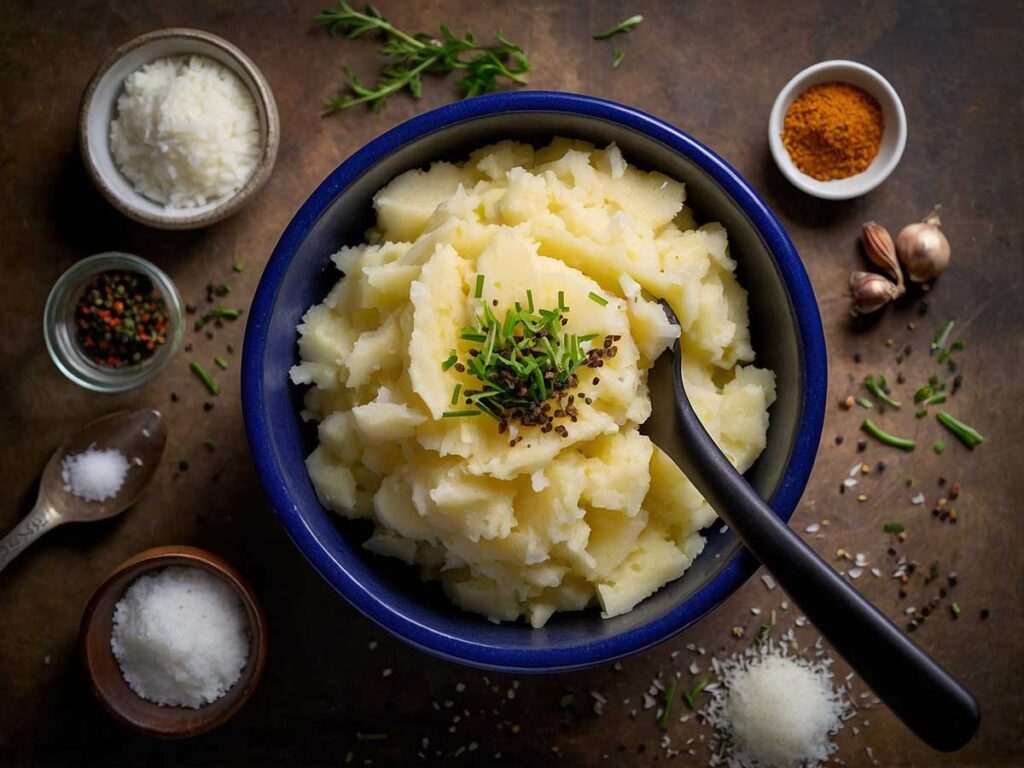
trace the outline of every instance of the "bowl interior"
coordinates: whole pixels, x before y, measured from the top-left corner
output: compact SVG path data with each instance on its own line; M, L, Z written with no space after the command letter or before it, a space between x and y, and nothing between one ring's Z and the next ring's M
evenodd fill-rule
M271 139L276 135L276 107L267 103L253 64L241 58L240 51L212 36L188 31L178 34L169 31L141 38L123 47L91 87L82 117L83 149L87 154L87 162L98 179L102 192L134 218L143 222L171 227L210 222L223 217L217 214L251 188L262 183L261 165L273 162L276 150ZM183 55L203 55L215 60L232 70L249 89L257 108L261 130L262 156L252 176L240 189L230 196L209 201L205 205L189 208L169 208L148 198L136 191L131 181L118 170L110 148L110 125L117 114L117 100L123 92L125 80L136 70L157 59Z
M720 589L704 589L717 575L752 571L752 562L731 533L709 528L707 548L682 578L668 585L626 615L603 621L596 610L555 615L542 630L519 624L496 625L457 608L444 597L437 583L422 583L412 568L360 549L370 526L341 520L321 508L302 461L314 445L315 431L298 419L302 394L289 384L287 374L297 355L295 326L308 306L320 301L340 276L328 258L340 245L362 243L364 230L372 223L372 195L397 174L439 159L462 160L475 148L509 137L542 146L557 135L585 139L601 145L616 141L628 161L644 169L656 169L687 183L687 200L702 221L720 220L727 228L741 283L749 291L753 340L759 362L777 373L779 398L772 408L768 447L747 476L762 496L775 499L777 513L787 520L807 478L786 476L804 407L803 343L792 303L778 265L757 229L728 192L696 163L639 130L614 121L565 112L527 111L478 116L411 139L350 180L333 175L317 193L331 199L320 215L309 203L297 216L290 231L305 232L282 274L265 274L264 281L280 281L266 307L254 305L246 341L246 376L258 377L257 387L244 386L246 399L259 390L258 402L246 402L249 435L259 464L261 453L278 474L263 480L295 541L317 568L362 610L379 619L402 617L402 638L434 653L481 666L510 669L567 668L609 659L657 642L703 615L725 598ZM631 633L630 648L624 648L615 638ZM258 350L250 347L251 338L266 335ZM279 248L292 246L287 231ZM458 649L445 646L451 637L459 641ZM545 652L543 663L533 657L538 649ZM819 435L812 434L811 457ZM254 411L261 425L253 428Z
M253 692L262 673L266 651L266 622L249 586L232 567L212 554L189 547L162 547L141 553L120 566L95 593L83 618L81 643L83 656L96 695L111 714L123 724L151 735L172 739L190 737L210 730L225 722L237 712ZM184 566L201 568L228 582L238 595L248 617L250 629L249 657L238 681L224 696L198 709L157 705L138 696L125 681L110 646L115 606L131 583L143 574L169 566Z
M878 186L891 174L902 156L906 139L906 119L904 109L894 88L877 72L856 62L834 61L821 63L801 72L790 81L780 94L772 110L770 121L770 145L774 157L781 170L794 185L810 194L827 199L848 199L862 195ZM782 126L787 111L794 100L810 87L824 83L837 81L847 83L862 89L877 100L883 113L884 131L878 153L870 165L862 172L844 179L821 181L805 174L797 168L781 141Z

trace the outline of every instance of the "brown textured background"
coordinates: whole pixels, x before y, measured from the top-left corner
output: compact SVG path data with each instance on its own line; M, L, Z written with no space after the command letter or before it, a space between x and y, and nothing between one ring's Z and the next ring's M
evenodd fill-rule
M107 249L127 250L153 260L173 276L188 301L202 301L205 283L229 280L232 303L245 307L280 231L314 186L350 153L390 125L454 98L453 85L429 81L421 103L398 97L379 114L356 111L322 121L316 113L347 62L368 79L378 67L370 43L333 40L309 27L318 1L8 2L0 19L0 198L0 481L6 490L0 529L7 530L28 510L44 461L67 434L99 414L122 407L159 407L167 414L171 434L167 459L145 499L121 519L53 532L0 575L0 763L7 765L338 765L351 750L354 764L418 764L422 738L430 738L429 764L475 740L480 748L459 757L463 764L540 764L640 766L664 761L652 710L628 717L655 674L679 668L690 685L688 642L726 651L745 646L760 622L748 608L776 609L785 597L754 579L710 618L664 645L611 668L541 678L513 680L435 661L390 639L351 609L305 564L270 512L246 452L239 407L236 357L210 414L183 352L161 379L127 396L105 397L79 390L52 367L41 339L42 304L53 281L78 258ZM531 86L589 93L633 104L675 123L720 152L763 193L789 230L807 265L821 305L830 353L830 401L817 467L793 522L798 529L826 517L833 522L813 544L830 559L838 547L863 553L887 573L891 563L881 525L892 518L908 523L907 557L961 574L953 596L964 611L958 622L941 609L914 636L976 692L985 715L979 736L957 756L932 754L880 706L858 716L838 739L845 764L887 766L1008 766L1024 764L1024 629L1021 441L1022 263L1022 3L634 2L381 2L384 12L409 29L473 28L482 38L498 27L524 46L535 63ZM283 137L275 175L253 205L226 222L195 233L160 233L128 222L102 201L84 176L74 140L78 99L94 67L117 45L140 33L167 26L193 26L225 36L247 52L270 80L281 112ZM252 580L270 616L271 648L266 677L250 704L225 728L187 743L162 744L122 731L91 699L77 658L76 627L90 593L115 565L143 548L176 542L204 546L229 558ZM792 74L817 60L849 57L880 69L902 94L910 126L907 152L892 179L866 198L842 204L819 203L789 188L768 157L765 127L773 96ZM937 326L951 316L966 342L964 386L951 408L986 434L986 444L971 454L949 437L941 458L927 448L941 431L931 419L916 423L909 408L887 420L923 443L910 457L873 445L860 457L855 450L860 414L835 407L868 371L896 375L895 353L909 343L904 398L933 368L924 351ZM954 248L953 266L930 296L931 311L921 319L913 302L893 308L871 329L851 330L842 293L848 271L862 264L856 240L860 222L873 217L895 229L938 203ZM904 480L912 475L933 504L939 475L962 482L958 526L939 524L924 507L912 507ZM894 581L864 575L856 585L902 622L905 605L921 605L936 590L917 576L900 603ZM861 482L868 502L837 494L837 484L859 458L889 466ZM242 322L196 342L196 356L208 361L229 342L240 349ZM597 44L588 35L638 11L649 19L636 33ZM669 727L673 748L707 732L692 720ZM590 690L609 698L602 718L591 713ZM627 52L619 71L608 69L613 46ZM389 733L386 741L358 741L356 731ZM797 611L780 612L780 630L791 626ZM817 638L811 627L797 630L804 645ZM576 697L569 710L557 705L566 690ZM748 628L744 640L729 635L734 624ZM207 455L201 441L213 437L219 448ZM175 480L182 458L192 466ZM708 749L695 741L700 762Z

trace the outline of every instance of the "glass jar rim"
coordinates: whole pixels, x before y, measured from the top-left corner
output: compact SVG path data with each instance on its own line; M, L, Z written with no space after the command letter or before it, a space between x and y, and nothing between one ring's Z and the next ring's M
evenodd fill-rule
M44 310L43 323L44 339L52 361L65 376L77 384L92 391L110 393L122 392L139 386L151 380L165 368L179 347L183 336L183 313L181 297L175 284L165 272L147 260L124 252L111 251L93 255L80 260L63 273L54 284L48 296ZM69 320L86 281L96 274L117 269L138 273L147 277L160 292L165 302L169 321L168 341L159 347L153 355L140 363L117 368L102 367L91 361L82 351L73 333L69 333Z

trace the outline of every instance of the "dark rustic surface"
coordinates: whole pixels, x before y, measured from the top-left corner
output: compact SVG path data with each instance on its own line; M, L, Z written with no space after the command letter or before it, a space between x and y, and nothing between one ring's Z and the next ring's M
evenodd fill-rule
M746 645L762 620L748 610L779 608L784 596L754 579L712 616L677 638L616 668L531 679L484 674L430 659L387 637L350 608L305 564L271 514L246 452L238 398L237 353L209 414L184 352L159 380L131 394L106 398L74 387L49 362L41 337L42 304L53 281L78 258L113 248L148 257L170 272L188 301L202 301L205 283L231 282L231 302L244 307L281 229L316 184L347 155L385 128L454 97L450 84L429 83L422 103L399 98L377 114L356 111L324 121L316 113L345 62L370 77L377 66L369 44L333 40L309 28L319 2L20 2L7 3L0 24L0 247L4 274L0 287L0 479L6 490L0 529L9 529L29 509L38 474L53 448L70 432L100 414L121 407L159 407L168 415L170 435L167 459L145 499L120 519L51 533L0 576L0 763L7 765L326 764L417 764L423 738L430 764L475 741L480 749L461 753L462 764L559 764L693 764L686 754L666 760L651 710L629 717L653 676L678 670L690 685L688 642L728 652ZM934 755L879 706L860 713L839 737L841 759L853 765L924 766L1007 766L1024 764L1024 631L1021 436L1022 267L1021 142L1022 3L601 3L597 2L405 3L380 1L384 9L411 29L434 29L440 21L486 33L498 27L525 46L535 63L531 86L589 93L629 103L672 121L719 151L766 196L799 247L819 297L830 351L830 398L819 460L793 525L832 521L812 542L830 560L840 547L863 554L888 575L892 563L882 522L904 521L910 537L898 550L922 566L900 601L895 580L864 574L855 584L902 624L906 605L921 606L941 585L923 583L931 562L960 582L914 637L976 692L984 713L980 735L959 755ZM130 223L105 204L85 179L74 141L78 100L94 66L118 44L140 33L165 26L193 26L223 35L248 52L272 83L281 112L283 137L275 175L257 200L237 216L200 233L161 233ZM77 625L91 592L118 563L145 548L165 543L192 543L224 555L250 578L267 608L271 637L266 677L250 704L227 727L187 743L164 744L118 728L91 697L77 656ZM865 199L835 205L814 201L790 188L770 161L764 127L774 95L792 74L815 61L839 56L862 61L886 74L904 99L910 128L907 152L892 179ZM872 217L894 228L925 213L938 201L953 245L953 266L930 296L927 316L910 300L867 329L851 330L842 293L848 271L860 267L858 224ZM905 400L934 367L925 350L937 326L952 316L964 341L964 385L950 408L987 435L985 446L970 454L929 419L916 422L909 407L886 420L922 443L914 455L900 455L876 445L856 453L859 413L836 408L867 372L906 373ZM941 493L939 476L962 484L957 525L941 524L928 512ZM195 355L206 361L242 340L242 322L195 341ZM836 493L841 478L860 460L889 465L861 481L867 501ZM640 10L649 21L628 37L595 44L588 35ZM674 749L707 730L674 718L668 732ZM591 690L609 699L601 718L591 713ZM927 497L926 506L911 506L908 476ZM612 46L627 52L620 70L608 69ZM792 626L797 611L779 611L780 630ZM796 631L805 646L817 638L809 626ZM356 732L389 734L386 740L358 740ZM949 446L939 457L929 447L940 436ZM956 622L946 612L952 599L963 608ZM894 358L909 343L913 352L900 366ZM706 761L708 748L696 740L697 761ZM564 711L558 701L567 690L575 701Z

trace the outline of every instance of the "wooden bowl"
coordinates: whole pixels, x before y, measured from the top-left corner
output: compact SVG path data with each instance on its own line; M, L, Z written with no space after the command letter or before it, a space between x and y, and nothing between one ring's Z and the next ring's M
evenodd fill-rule
M255 690L265 666L267 637L265 616L250 586L234 568L222 559L201 549L184 546L164 546L143 551L121 564L104 582L92 597L84 613L81 628L81 647L83 660L91 680L93 691L111 715L121 723L143 733L165 739L189 738L211 730L229 720L243 705ZM239 679L224 696L198 709L157 705L138 696L127 684L111 649L111 640L114 608L130 584L143 574L170 566L185 566L201 568L226 581L236 591L248 616L250 641L249 656Z

